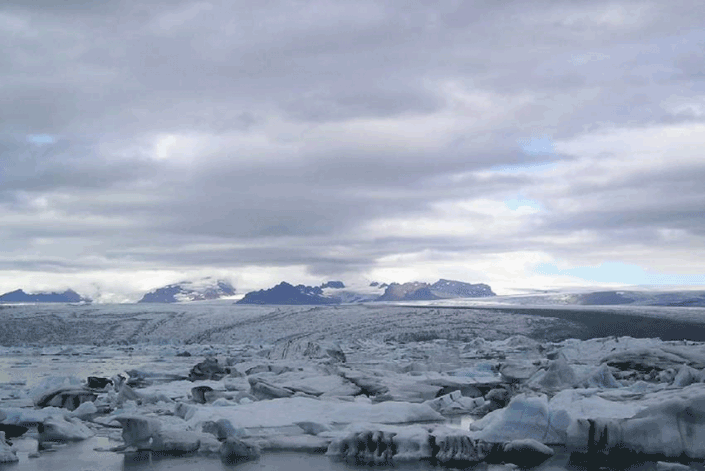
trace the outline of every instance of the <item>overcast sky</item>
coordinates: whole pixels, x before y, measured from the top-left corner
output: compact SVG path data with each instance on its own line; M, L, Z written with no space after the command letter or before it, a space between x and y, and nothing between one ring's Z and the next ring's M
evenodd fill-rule
M489 283L495 290L600 284L705 285L705 3L701 1L368 1L170 1L2 0L0 16L0 291L72 288L103 301L127 300L164 283L211 275L231 279L239 293L283 281L311 284L334 278L353 283L451 279Z

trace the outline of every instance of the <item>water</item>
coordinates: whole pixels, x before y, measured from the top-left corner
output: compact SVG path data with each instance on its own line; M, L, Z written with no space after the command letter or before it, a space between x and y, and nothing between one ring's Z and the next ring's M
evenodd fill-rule
M28 453L31 448L31 439L18 440L16 444L21 451L18 452L19 463L0 464L0 471L234 471L273 471L277 470L296 471L351 471L365 468L330 459L323 455L289 452L275 452L263 454L258 460L232 465L222 463L219 459L195 456L179 457L157 457L150 453L137 453L125 455L109 452L100 452L93 449L116 445L104 437L95 437L85 441L60 447L55 452L44 452L37 458L29 458ZM404 471L426 471L434 469L429 463L400 463L392 467L377 467L373 469L392 469Z
M55 452L43 452L39 458L28 458L28 451L32 448L31 439L17 440L19 463L0 464L0 471L236 471L358 471L363 470L438 471L449 469L423 462L398 463L393 466L358 466L332 459L324 455L292 452L272 452L263 454L258 460L235 464L224 464L219 459L195 456L177 457L158 457L148 453L122 454L95 451L94 448L113 446L117 444L104 437L95 437L83 442L61 446ZM590 466L575 466L569 462L569 455L564 449L556 448L556 453L552 458L532 470L537 471L590 471ZM650 461L632 464L624 463L613 463L614 469L634 471L657 471L657 462ZM509 470L502 466L481 463L468 469L479 471ZM703 463L691 463L692 470L703 471Z

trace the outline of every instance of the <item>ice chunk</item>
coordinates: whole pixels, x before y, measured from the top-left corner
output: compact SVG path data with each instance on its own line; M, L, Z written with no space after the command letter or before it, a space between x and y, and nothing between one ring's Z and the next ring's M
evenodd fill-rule
M93 432L77 418L48 417L38 426L39 438L39 442L56 441L62 442L71 441L77 441L84 440L93 436Z
M317 435L321 433L330 431L330 427L328 425L314 422L310 421L302 421L300 422L296 422L296 425L300 427L306 434L313 435Z
M219 419L215 421L208 421L203 424L202 431L213 435L219 440L224 440L230 437L240 437L245 435L245 432L241 429L234 427L230 421L226 419Z
M475 431L474 436L483 440L495 443L502 443L519 439L533 439L545 444L564 444L566 440L566 431L571 421L569 414L564 410L549 409L547 397L543 395L531 397L523 394L514 397L506 408L494 411L483 418L471 424L471 430Z
M215 390L209 386L196 386L191 389L191 394L195 402L200 404L204 404L208 402L206 398L206 394Z
M617 388L622 387L622 384L616 380L607 364L602 364L601 366L592 372L582 381L581 386L588 388Z
M233 406L239 404L236 402L234 402L223 397L220 397L212 402L212 405L216 407L226 407Z
M290 397L294 395L294 392L289 389L284 388L273 385L259 378L250 377L248 380L251 386L251 394L261 400Z
M615 450L627 450L648 455L670 458L678 458L685 456L691 459L705 459L705 394L675 398L647 408L630 418L622 419L579 419L572 424L568 431L568 445L572 451L589 455L607 454Z
M86 402L92 402L96 400L97 396L93 391L87 389L70 387L71 388L63 388L48 392L38 397L35 402L38 407L56 407L65 408L71 411L76 409L82 404Z
M6 442L5 437L5 433L0 431L0 463L4 463L15 462L19 461L19 460L15 452L11 449L10 445Z
M262 450L291 451L313 453L325 453L329 445L331 439L326 437L309 435L269 435L253 440L253 444Z
M82 383L80 379L74 376L52 376L45 378L35 387L28 391L28 395L33 399L36 405L40 400L40 399L48 393L63 389L78 388L82 388Z
M363 394L371 397L385 394L389 392L389 388L383 384L381 376L378 376L357 370L346 368L341 368L340 372L343 377L358 387Z
M0 412L4 417L3 422L7 424L27 426L37 426L43 422L48 418L54 416L58 416L63 417L67 410L53 407L49 407L42 409L12 408L3 408Z
M259 458L260 453L258 448L237 438L231 437L221 444L220 453L221 458L225 463L232 464Z
M485 460L494 453L496 453L494 445L485 441L472 438L466 434L457 432L450 434L446 433L432 434L431 446L435 453L433 457L440 463L447 466L459 467L481 462Z
M349 381L346 380L341 376L316 369L310 368L302 368L302 371L296 371L286 372L276 376L270 376L266 378L267 382L272 385L288 389L294 392L302 392L308 395L317 396L353 396L360 393L360 389Z
M417 404L390 402L375 404L334 400L321 400L303 397L293 397L242 404L236 407L215 408L206 406L193 406L194 412L187 421L194 427L208 420L228 419L239 427L248 428L296 426L297 422L309 421L325 424L347 424L355 422L382 423L401 423L444 420L443 416L425 404Z
M189 431L169 430L161 430L154 434L152 442L150 447L151 451L177 455L192 453L198 450L201 444L201 434Z
M704 376L702 371L694 369L684 364L680 369L674 379L672 385L678 387L685 387L691 384L696 383L702 382Z
M500 387L489 390L485 396L486 401L491 401L495 404L500 408L506 406L510 400L511 396L510 391L505 388Z
M118 394L116 400L117 405L121 405L128 401L139 401L142 396L132 389L129 385L125 384L118 385Z
M445 415L459 414L469 412L483 405L486 401L482 398L465 398L458 390L425 402L427 404L435 410Z
M422 402L436 397L438 393L442 390L441 386L427 384L415 378L405 378L403 374L395 381L389 381L387 384L387 392L374 396L374 401L379 402L389 401L408 402Z
M77 408L68 414L69 415L84 420L88 419L95 415L98 411L96 405L92 402L84 402Z
M224 387L228 391L249 391L250 387L249 382L245 378L241 377L234 378L228 377L223 380Z
M148 449L151 442L152 437L158 433L161 429L161 422L156 418L141 416L119 416L114 419L119 422L123 428L122 435L123 440L127 446L133 446L140 448Z
M601 417L622 418L631 417L647 407L643 402L633 400L633 394L625 388L609 389L602 392L596 389L570 389L564 390L555 395L549 402L549 408L553 410L565 409L572 418L586 418Z
M605 357L601 362L606 362L609 366L617 368L621 370L631 370L643 373L648 373L652 371L663 371L672 368L679 368L684 364L688 363L689 359L678 353L666 351L661 348L651 347L653 348L637 348L624 351L619 351Z
M419 426L411 426L407 427L400 427L393 430L395 434L394 439L394 443L396 447L396 453L394 456L394 461L413 461L426 458L431 458L433 454L429 437L429 433L427 429Z
M347 433L334 439L328 447L327 455L340 458L359 465L391 465L401 461L428 459L434 460L444 465L459 466L483 461L498 449L495 445L472 437L466 432L444 427L439 427L432 430L428 427L414 426L405 427L361 425L352 428Z
M554 391L572 387L576 381L576 377L575 373L564 357L561 355L550 363L547 371L537 373L533 378L529 380L529 384L532 386Z
M312 360L316 359L344 363L346 362L346 356L339 344L329 342L317 343L306 340L287 340L276 343L269 355L269 358L278 360L291 359L303 359Z
M538 371L539 367L533 361L527 360L514 360L505 362L501 365L499 370L504 380L511 382L518 382L526 380L530 378Z
M689 466L684 464L674 462L670 462L658 461L656 464L656 471L690 471L693 469Z
M553 449L535 440L529 439L514 440L504 444L503 449L502 457L505 462L513 463L519 465L523 468L533 467L538 465L554 455Z
M197 364L189 371L189 378L191 381L202 380L220 380L231 373L230 368L219 365L217 358L208 357L204 361Z
M189 404L183 403L177 403L174 411L177 416L187 421L191 419L195 415L198 410L195 406Z
M327 452L331 456L336 456L342 458L351 463L359 465L391 465L393 462L393 458L396 453L397 447L394 441L395 433L378 430L372 431L354 432L333 444L330 445Z

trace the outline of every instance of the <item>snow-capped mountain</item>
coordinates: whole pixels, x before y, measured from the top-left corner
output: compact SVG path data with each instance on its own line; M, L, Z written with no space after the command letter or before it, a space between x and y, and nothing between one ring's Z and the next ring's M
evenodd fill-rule
M276 304L299 305L341 304L380 301L421 301L454 298L482 297L495 295L487 284L472 284L456 281L442 279L433 284L421 282L395 283L381 285L377 283L370 284L371 289L359 290L347 288L341 281L330 281L317 286L294 285L284 282L269 289L250 292L246 294L244 298L238 301L239 304ZM384 294L379 295L379 291L371 292L385 288Z
M385 293L375 300L379 301L410 301L431 300L451 298L461 298L478 297L495 296L489 285L480 283L473 284L457 281L441 279L433 284L421 282L410 282L402 284L396 283L392 283L386 287Z
M482 283L473 284L459 281L440 279L437 282L430 286L431 293L436 296L442 298L454 298L458 297L462 298L496 296L489 285Z
M158 288L144 295L138 302L141 303L169 303L195 301L210 300L217 299L227 296L231 296L235 294L235 288L227 281L218 279L218 281L210 277L195 281L184 281Z

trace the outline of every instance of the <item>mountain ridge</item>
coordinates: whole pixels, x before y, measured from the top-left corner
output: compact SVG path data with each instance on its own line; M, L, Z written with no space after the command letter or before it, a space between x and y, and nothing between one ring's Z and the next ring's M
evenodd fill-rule
M247 293L237 304L279 304L298 305L302 304L321 305L364 302L391 301L419 301L466 297L478 297L495 296L489 285L481 283L473 284L451 280L441 279L433 284L423 282L395 283L380 285L379 283L370 285L385 290L382 295L373 294L351 290L344 290L345 286L342 282L334 281L325 282L319 286L293 285L284 281L273 287Z
M62 292L50 292L26 293L22 288L0 295L0 303L89 303L93 301L90 298L81 296L72 289L68 289Z

